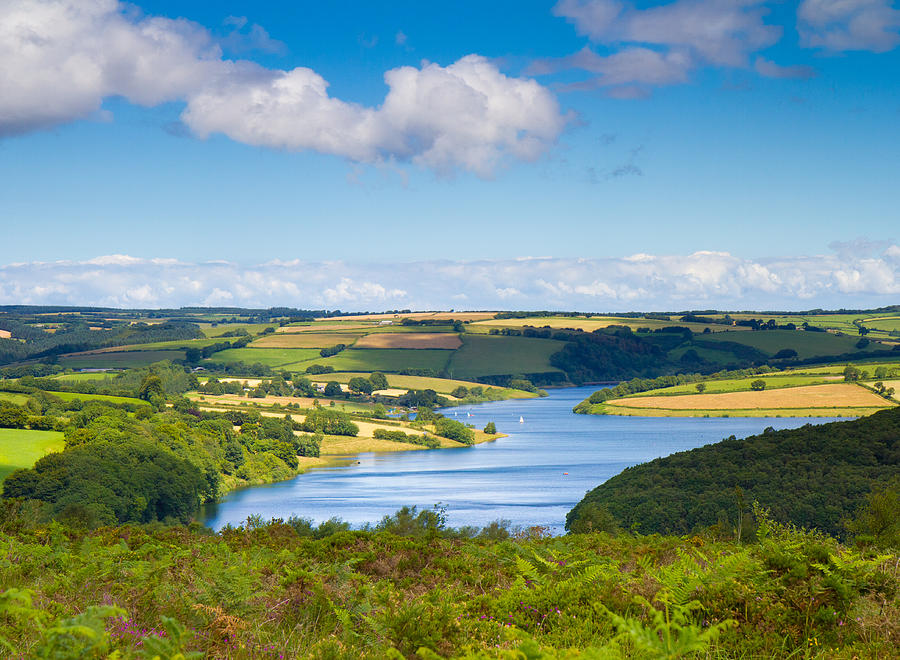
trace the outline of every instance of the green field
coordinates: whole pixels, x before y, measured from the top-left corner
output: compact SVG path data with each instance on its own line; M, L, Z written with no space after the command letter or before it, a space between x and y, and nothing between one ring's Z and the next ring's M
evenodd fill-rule
M375 371L390 372L398 372L405 369L432 369L437 373L444 369L453 351L440 349L347 349L336 355L328 358L318 357L318 351L314 351L317 357L300 362L284 365L287 370L302 371L312 364L334 367L335 371L371 372Z
M874 370L880 367L884 367L890 372L900 372L900 363L885 360L883 361L850 361L836 365L817 367L803 367L791 370L790 372L798 375L803 374L842 374L847 364L851 364L864 371L868 371L870 375L874 373Z
M137 398L117 396L112 395L63 392L48 391L47 393L65 401L69 401L77 399L84 401L94 400L105 401L112 403L128 403L150 405L146 402Z
M210 324L199 324L202 332L209 338L217 338L228 332L240 329L246 330L249 334L253 335L261 333L266 327L278 328L278 323L236 323L234 324L226 323L216 325L215 327Z
M859 338L850 336L837 336L831 333L782 330L768 330L752 332L732 332L704 335L695 339L707 342L736 342L755 348L771 356L783 348L796 350L800 359L818 356L827 356L858 352L855 345ZM869 350L878 349L877 345L870 345Z
M278 349L274 348L241 348L237 349L229 349L215 353L208 361L218 363L231 363L242 362L246 364L262 364L269 367L279 367L289 364L308 360L319 357L319 349L309 348Z
M889 314L866 313L807 315L791 314L777 315L754 313L748 314L732 313L731 317L736 320L759 319L766 320L773 319L779 324L793 323L799 327L805 322L814 326L856 335L859 331L853 321L861 321L869 330L886 332L892 329L900 329L900 316ZM711 315L715 318L721 318L723 314Z
M63 367L75 369L86 368L129 368L146 366L153 363L166 360L183 360L186 352L177 350L123 350L121 351L76 355L60 356L59 363Z
M900 317L879 317L879 318L868 320L864 322L865 327L875 330L879 330L887 332L894 331L900 331Z
M51 431L38 431L14 429L0 429L0 482L16 469L32 467L36 461L48 453L62 450L64 446L64 437L62 433Z
M203 339L188 339L165 341L129 345L118 347L118 350L123 351L167 350L174 350L190 348L200 348L222 342L222 339L212 338L207 338Z
M745 391L751 391L750 383L757 380L763 380L766 384L766 390L792 387L842 382L826 375L772 375L766 374L746 378L704 381L705 387L704 393L708 394ZM663 396L689 394L697 393L696 383L681 385L637 393L625 398L651 396Z
M112 403L126 403L147 404L143 400L135 398L100 394L92 394L65 392L48 391L45 393L65 401L70 401L76 399L84 401L94 400L105 401ZM30 395L23 393L0 392L0 400L8 401L17 405L23 405L28 399Z
M108 378L113 378L115 374L108 372L90 372L86 373L65 373L52 376L55 379L60 380L77 382L92 381L102 381Z
M727 351L697 346L685 345L674 349L667 354L668 358L673 361L677 361L689 350L694 350L703 360L720 365L727 365L735 363L737 357L732 353ZM703 335L704 338L710 335Z
M28 400L29 396L28 394L12 392L0 392L0 401L4 401L18 405L22 405Z
M463 334L463 346L454 352L447 369L452 377L465 379L494 375L505 375L556 372L560 371L549 364L549 357L563 348L564 342L546 339Z

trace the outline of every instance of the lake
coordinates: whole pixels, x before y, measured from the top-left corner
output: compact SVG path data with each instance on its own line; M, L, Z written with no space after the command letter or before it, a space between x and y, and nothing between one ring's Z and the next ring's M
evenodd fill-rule
M216 530L229 523L237 526L253 513L267 518L308 517L317 523L335 516L356 526L377 521L407 504L428 508L437 503L446 505L449 526L486 525L497 519L508 519L514 526L544 525L554 533L562 533L566 513L591 489L630 466L663 456L715 442L731 435L743 437L759 433L768 426L780 429L835 420L800 418L664 418L575 415L570 410L598 387L551 389L547 398L518 400L457 407L443 411L445 415L482 428L491 420L508 437L468 448L359 455L357 463L342 467L315 469L288 481L236 490L205 510L204 523Z

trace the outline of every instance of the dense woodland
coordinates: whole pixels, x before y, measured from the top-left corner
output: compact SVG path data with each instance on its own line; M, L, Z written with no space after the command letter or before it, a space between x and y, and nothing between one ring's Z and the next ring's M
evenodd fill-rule
M716 525L727 531L743 526L754 501L770 509L775 518L844 538L847 533L846 523L861 510L873 490L900 482L900 407L857 420L805 426L798 429L767 432L741 440L732 437L715 444L665 457L629 468L589 492L567 517L568 528L578 525L579 519L605 513L621 526L642 533L685 534Z

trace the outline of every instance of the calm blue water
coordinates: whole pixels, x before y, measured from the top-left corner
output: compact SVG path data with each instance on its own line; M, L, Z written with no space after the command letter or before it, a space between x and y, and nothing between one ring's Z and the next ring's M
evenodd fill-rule
M761 432L765 427L790 428L833 420L800 418L654 418L574 415L570 409L598 388L583 387L551 390L547 398L507 401L448 409L445 414L481 428L490 420L508 437L469 448L360 455L358 462L346 467L316 469L285 482L235 491L207 510L204 523L217 530L227 523L239 524L252 514L260 514L263 518L301 516L320 522L335 516L355 525L377 521L407 504L428 508L439 502L447 506L448 524L483 526L501 517L517 525L548 525L554 533L562 533L565 515L589 490L631 465L721 440L729 435L744 437Z

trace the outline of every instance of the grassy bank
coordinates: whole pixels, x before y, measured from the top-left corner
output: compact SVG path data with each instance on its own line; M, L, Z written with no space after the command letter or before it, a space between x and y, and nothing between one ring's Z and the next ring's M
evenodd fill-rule
M691 378L689 382L651 389L657 382L643 385L639 382L624 383L611 390L597 392L576 407L575 412L604 415L695 417L859 417L896 406L898 402L895 383L890 377L899 370L896 364L885 363L876 365L861 365L858 373L869 380L845 380L844 372L846 365L765 373L737 378ZM871 372L875 369L887 376L871 381ZM888 388L894 388L895 394L891 397Z
M16 469L32 467L36 461L50 452L61 451L64 445L63 434L59 432L13 429L0 429L0 484L11 473Z

